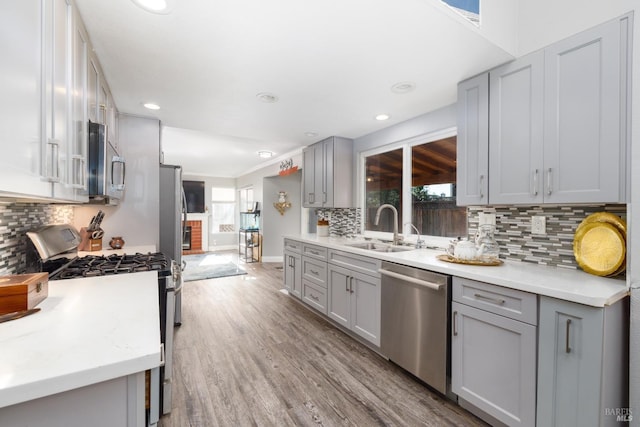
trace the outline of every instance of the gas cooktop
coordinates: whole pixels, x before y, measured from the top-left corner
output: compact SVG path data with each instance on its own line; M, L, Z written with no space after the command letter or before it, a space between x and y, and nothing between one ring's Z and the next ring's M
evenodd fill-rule
M132 273L146 271L156 271L162 276L171 274L170 269L170 263L166 256L162 253L157 253L117 255L96 256L90 255L68 259L70 258L60 258L44 262L41 270L50 273L49 280L56 280Z

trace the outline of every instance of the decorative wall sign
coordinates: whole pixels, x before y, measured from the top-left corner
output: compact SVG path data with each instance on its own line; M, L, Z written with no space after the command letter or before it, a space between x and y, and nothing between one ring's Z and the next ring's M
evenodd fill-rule
M280 164L280 169L279 174L280 176L284 176L289 175L296 172L298 170L298 166L294 166L293 164L293 160L291 157L290 159L282 161Z

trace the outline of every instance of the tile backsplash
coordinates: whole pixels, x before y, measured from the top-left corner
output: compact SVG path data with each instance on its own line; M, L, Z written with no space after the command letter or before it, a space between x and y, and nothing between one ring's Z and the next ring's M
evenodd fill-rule
M354 235L360 233L361 217L361 208L333 208L329 209L318 209L317 212L318 218L329 219L329 233L333 236L343 236Z
M25 256L27 239L26 232L44 225L58 223L71 223L73 219L73 207L66 205L58 205L31 203L8 202L0 201L0 274L15 274L23 272L26 263Z
M619 216L626 220L626 205L614 204L588 206L516 206L468 207L468 228L470 237L474 236L478 227L480 212L496 214L496 232L495 237L500 247L500 258L574 269L579 268L575 260L573 252L573 240L575 231L579 224L590 214L603 211L610 212ZM531 234L531 216L544 216L546 221L546 235Z

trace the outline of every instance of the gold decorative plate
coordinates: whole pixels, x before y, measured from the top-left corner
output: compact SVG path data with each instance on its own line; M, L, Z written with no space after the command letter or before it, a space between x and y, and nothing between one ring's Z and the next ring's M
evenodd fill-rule
M459 264L473 265L480 266L498 266L504 263L499 259L485 259L465 260L459 259L454 257L447 254L436 255L436 258L442 261Z
M591 223L607 223L613 225L620 233L626 242L627 229L627 225L625 220L618 216L612 213L608 212L597 212L586 217L579 225L576 230L576 236L584 226Z
M573 245L575 258L579 266L586 272L600 276L606 276L615 273L625 261L626 251L626 245L625 240L619 230L614 225L604 222L591 222L580 226L575 235Z

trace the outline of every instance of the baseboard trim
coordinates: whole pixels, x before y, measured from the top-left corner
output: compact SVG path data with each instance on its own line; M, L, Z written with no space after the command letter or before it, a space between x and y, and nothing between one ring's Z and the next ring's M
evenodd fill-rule
M215 246L210 246L208 247L208 251L213 252L226 251L236 249L238 248L238 245L217 245Z
M263 256L261 261L264 263L279 263L283 262L283 256L267 256L269 257Z

